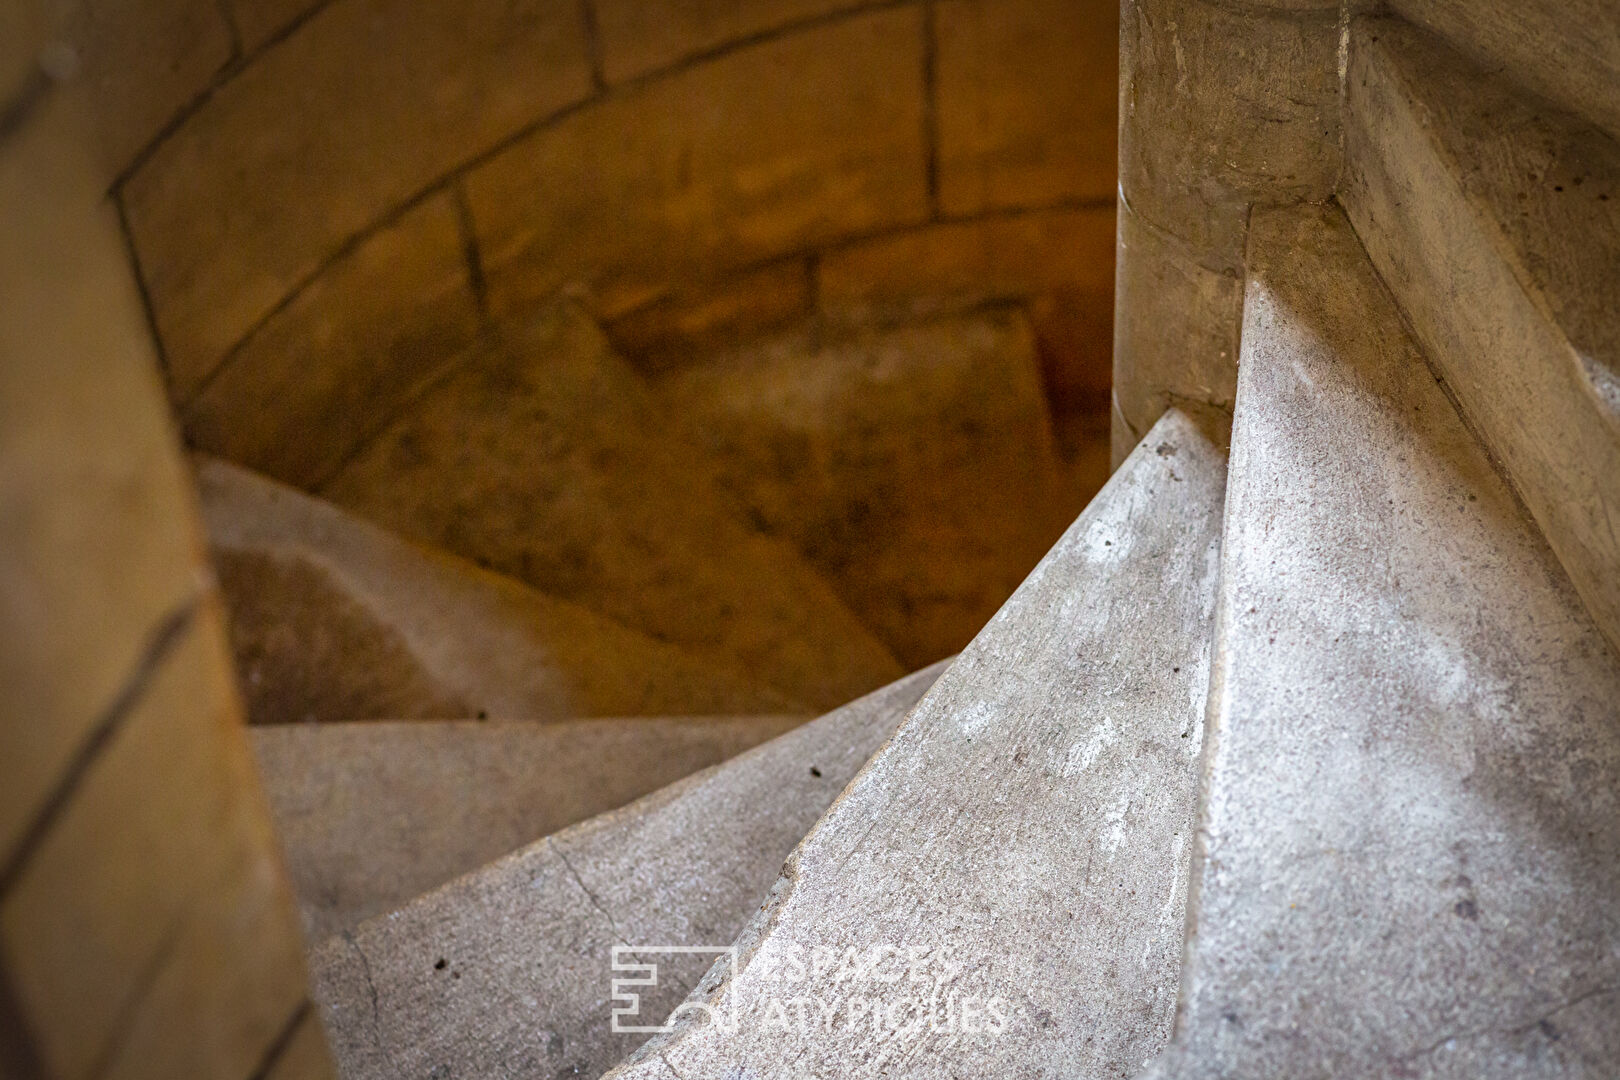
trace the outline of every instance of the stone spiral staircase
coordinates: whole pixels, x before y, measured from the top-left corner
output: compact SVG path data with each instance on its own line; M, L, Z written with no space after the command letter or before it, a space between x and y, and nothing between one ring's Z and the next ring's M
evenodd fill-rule
M567 299L509 319L304 492L205 453L190 459L264 782L306 933L310 999L252 1077L850 1077L1602 1077L1620 1075L1620 110L1614 89L1548 70L1548 56L1620 66L1620 43L1541 19L1542 6L1330 5L1144 0L1126 5L1113 475L1065 530L1079 482L1055 450L1025 315L997 306L824 337L820 325L648 377L620 359L591 316ZM0 1067L52 1076L4 1043ZM925 448L895 449L902 430L929 431ZM1155 135L1167 97L1188 113ZM1275 125L1275 155L1244 159Z

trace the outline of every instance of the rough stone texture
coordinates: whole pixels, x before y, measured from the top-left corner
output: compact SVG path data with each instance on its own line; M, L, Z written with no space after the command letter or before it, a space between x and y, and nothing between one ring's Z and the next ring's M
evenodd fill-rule
M303 917L306 936L313 943L407 902L426 891L567 826L618 807L800 725L805 716L600 719L542 725L494 721L378 723L264 726L251 731L258 761Z
M698 989L697 999L734 1009L735 1030L685 1017L672 1035L656 1037L611 1076L1129 1076L1168 1040L1179 968L1220 531L1225 458L1174 411L1165 417L1017 593L946 673L796 850L766 905L739 941L740 973L727 979L718 965ZM823 1004L804 1031L773 1017L772 1001L805 995ZM871 963L883 946L900 949L903 982L889 982L896 960ZM996 998L1001 1000L1002 1029L986 1031Z
M1339 171L1339 3L1335 0L1269 5L1228 0L1127 0L1121 11L1120 183L1131 208L1148 222L1233 265L1240 264L1248 205L1323 199L1331 193Z
M933 6L939 203L947 214L967 214L1000 207L1045 205L1065 199L1108 199L1116 189L1116 103L1119 5L1113 0L940 0Z
M986 217L971 221L942 223L861 241L822 254L817 264L817 293L820 310L835 322L858 326L963 310L989 302L1014 300L1027 304L1041 353L1044 379L1052 402L1059 409L1106 409L1111 363L1110 340L1114 306L1114 212L1111 206L1088 209L1064 209Z
M1368 250L1471 422L1502 462L1601 627L1620 646L1620 361L1620 145L1598 130L1517 96L1499 80L1468 67L1424 35L1395 22L1358 23L1353 39L1348 128L1350 160L1344 200Z
M813 271L802 258L794 258L741 274L706 288L660 300L612 322L604 328L614 346L646 373L666 370L688 364L804 318L811 312Z
M671 437L673 423L588 319L568 304L549 309L461 367L426 394L357 457L325 489L334 500L417 539L450 549L661 638L701 652L733 657L763 681L814 707L829 707L893 678L900 670L893 658L792 548L757 531L714 484L709 466Z
M630 805L559 833L314 949L311 958L317 996L345 1078L356 1080L405 1076L596 1076L635 1047L645 1036L612 1034L610 1027L610 952L614 945L723 945L734 938L768 890L782 859L944 668L937 664L719 766ZM672 965L653 1000L663 1010L675 1005L702 973L701 965Z
M1593 1077L1610 1075L1620 1055L1620 909L1620 663L1582 608L1562 569L1435 381L1342 215L1312 208L1255 216L1230 483L1200 861L1178 1044L1165 1076Z
M609 83L616 83L734 43L778 31L797 23L861 6L863 0L766 0L740 4L726 0L594 0L604 73Z
M448 6L428 0L335 0L227 82L161 146L124 188L128 217L166 352L172 389L184 401L222 358L350 239L387 215L448 171L536 120L584 97L591 89L578 4L498 0Z
M1144 432L1172 405L1196 412L1200 406L1230 411L1235 397L1239 332L1243 290L1238 270L1228 266L1208 265L1186 244L1141 220L1121 198L1119 208L1113 399L1116 421L1114 445L1115 463L1122 461Z
M469 283L456 210L450 193L439 193L406 212L397 222L373 234L263 324L223 364L183 411L183 422L189 443L299 486L314 486L324 479L388 416L476 342L479 326L478 304Z
M65 114L65 96L48 94L0 144L0 203L7 211L7 241L0 253L0 533L6 587L0 590L0 680L7 688L0 723L0 1067L8 1076L236 1078L253 1074L306 996L296 924L242 731L217 606L207 596L196 520L135 293L84 126ZM303 1076L321 1075L318 1052Z
M94 135L100 164L98 179L105 183L128 168L138 155L192 101L206 91L234 56L231 32L216 0L63 0L50 6L57 39L70 43L78 55L78 71L72 83L94 123Z
M654 386L685 433L717 462L722 482L745 503L770 534L791 540L870 629L907 665L915 668L960 650L1004 602L1084 504L1064 497L1032 339L1023 317L1001 310L827 342L801 332L678 372Z
M232 637L252 719L258 723L491 715L510 719L553 720L571 717L794 710L793 701L728 665L694 657L573 604L558 600L462 559L408 543L329 504L222 462L204 459L196 468L210 537L232 619Z
M751 46L592 104L525 139L469 175L467 189L489 278L491 302L501 315L524 314L567 284L585 287L598 314L611 320L691 282L805 251L834 239L927 218L921 14L910 7L872 12Z
M1391 0L1390 8L1407 19L1441 35L1472 58L1480 67L1496 71L1506 68L1514 80L1620 137L1620 8L1601 0Z

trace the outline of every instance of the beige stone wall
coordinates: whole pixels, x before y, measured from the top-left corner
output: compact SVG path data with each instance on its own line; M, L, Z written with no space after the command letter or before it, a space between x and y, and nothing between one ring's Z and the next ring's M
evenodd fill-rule
M192 442L303 486L317 487L392 410L471 346L484 321L527 309L563 290L579 295L631 357L654 365L812 314L901 313L1009 299L1026 301L1035 320L1052 395L1060 409L1106 408L1111 310L1117 12L1113 0L755 0L747 5L706 0L478 0L451 6L424 0L220 0L156 0L138 38L163 38L161 24L191 28L141 54L147 67L172 54L162 79L125 75L134 103L105 115L110 169L162 352L170 391ZM79 0L104 22L127 15L115 0Z
M1120 162L1119 284L1114 338L1115 462L1169 406L1230 411L1235 390L1245 239L1251 207L1323 200L1332 194L1339 172L1341 0L1124 0L1121 13L1119 106Z
M168 417L139 298L88 133L74 122L75 98L92 84L60 84L44 72L70 73L61 51L41 48L54 28L29 5L8 4L0 22L0 78L7 94L0 136L0 444L0 750L0 1075L8 1077L329 1077L323 1042L309 1005L297 926L242 726L217 598L206 568L188 479Z

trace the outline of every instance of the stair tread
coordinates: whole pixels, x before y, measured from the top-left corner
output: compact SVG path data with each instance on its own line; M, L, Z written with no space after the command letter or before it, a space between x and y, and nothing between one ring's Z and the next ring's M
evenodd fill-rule
M759 532L714 482L712 469L677 437L643 381L612 349L593 322L566 302L512 327L426 392L323 486L322 495L407 535L457 552L658 637L692 649L731 656L788 695L820 708L831 707L901 675L901 666L794 549Z
M652 1040L612 1077L1126 1075L1143 1065L1168 1039L1183 938L1183 914L1215 588L1225 458L1180 412L1163 418L1041 564L963 653L794 853L770 899L738 943L742 965L736 977L709 976L700 998L737 1016L734 1027L690 1022ZM813 970L817 951L867 964L886 946L923 956L922 985L839 981L840 964ZM863 999L877 1001L883 1013L937 990L935 1031L873 1032ZM796 1027L777 1005L802 996L835 1003L831 1022ZM987 1031L995 998L1002 999L1004 1030ZM920 1023L915 1009L883 1024ZM795 956L813 969L795 980Z
M1371 256L1463 410L1505 467L1612 643L1620 642L1620 447L1620 324L1613 307L1620 290L1620 144L1600 129L1519 91L1497 73L1477 69L1423 32L1394 20L1370 18L1353 24L1347 85L1345 206Z
M1544 541L1441 390L1343 215L1335 208L1305 207L1253 216L1230 476L1207 774L1181 1023L1165 1076L1406 1076L1509 1077L1597 1075L1620 1057L1620 912L1620 667Z
M260 725L249 730L308 939L315 943L562 828L618 807L801 725L808 716L771 715L606 718L545 724L492 721L385 722Z
M870 628L907 664L918 665L961 650L1006 599L1084 505L1077 491L1065 490L1047 411L1034 335L1021 312L992 310L828 338L817 326L671 371L652 384L686 434L718 463L721 479L773 533L793 542Z
M598 1075L645 1038L611 1033L608 1006L611 948L618 944L698 945L732 940L770 887L787 853L945 667L944 661L630 805L564 830L316 947L310 954L312 986L343 1075L352 1079L422 1075L445 1066L455 1075ZM703 960L649 999L667 1010L678 1002L709 960Z
M808 711L786 695L711 657L699 657L457 557L411 543L322 500L217 459L197 458L196 473L204 517L232 621L232 635L250 715L256 722L434 718L486 715L525 720L553 720L571 717Z

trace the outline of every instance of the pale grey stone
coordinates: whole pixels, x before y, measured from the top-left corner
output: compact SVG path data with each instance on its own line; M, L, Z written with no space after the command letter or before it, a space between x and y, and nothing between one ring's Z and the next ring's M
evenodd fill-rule
M739 972L718 966L695 999L737 1017L731 1026L686 1013L673 1035L655 1037L611 1077L643 1077L1088 1076L1128 1076L1168 1040L1179 970L1226 460L1185 416L1171 410L797 849L766 905L739 941ZM814 1018L801 1029L790 1013L799 998L816 999Z
M1465 413L1503 464L1610 641L1620 644L1620 322L1620 145L1596 129L1515 94L1499 77L1469 67L1427 36L1392 20L1356 23L1348 87L1350 167L1343 199L1368 251Z
M725 945L734 939L768 890L788 852L944 668L943 661L737 757L623 808L558 833L316 947L310 957L312 986L343 1075L348 1078L597 1076L646 1037L612 1033L610 1022L611 951L615 945ZM683 998L709 961L707 957L670 970L645 1011L661 1015Z
M1357 1076L1486 1078L1612 1076L1620 1048L1620 663L1581 606L1559 564L1434 379L1341 212L1306 207L1254 217L1227 511L1200 842L1176 1046L1161 1076L1301 1079Z
M264 723L489 716L511 720L552 720L591 716L810 711L716 657L699 657L460 558L403 540L326 502L216 459L198 458L196 476L213 553L231 618L232 639L251 720Z
M258 725L249 731L309 940L317 942L529 843L716 764L805 722L803 716L686 717L587 720L551 723L455 721Z

